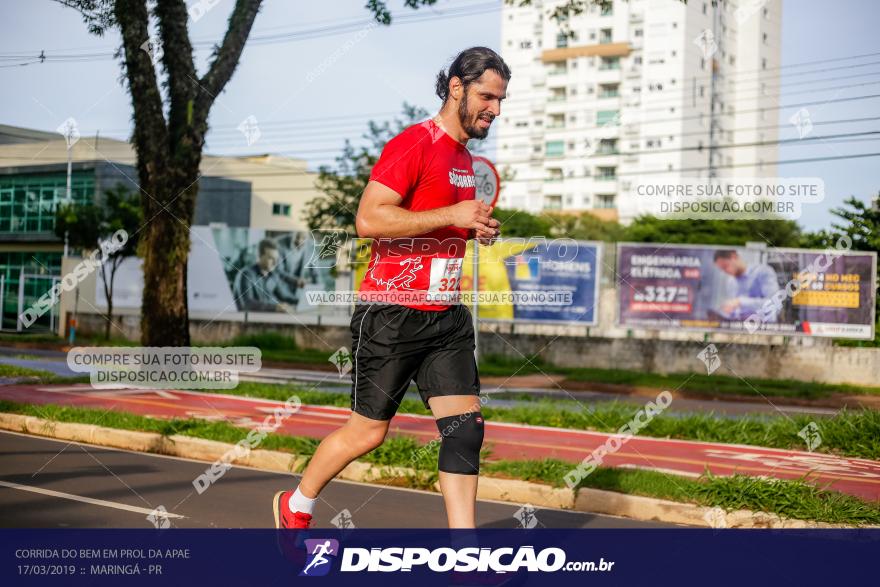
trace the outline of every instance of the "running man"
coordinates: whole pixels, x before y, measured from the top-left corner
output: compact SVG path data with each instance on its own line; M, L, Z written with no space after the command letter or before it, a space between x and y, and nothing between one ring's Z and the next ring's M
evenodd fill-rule
M492 208L475 199L475 180L467 140L485 138L506 94L510 71L500 56L488 48L476 47L460 52L447 71L439 73L435 89L443 104L437 117L409 127L388 142L373 170L357 211L356 226L359 237L374 238L369 268L360 289L360 297L370 303L358 303L351 319L353 361L352 412L347 423L321 441L296 490L276 493L273 504L276 528L308 528L319 493L347 464L383 444L390 423L410 383L415 380L424 404L433 412L440 435L439 478L450 528L474 528L477 485L484 424L480 410L478 373L474 357L475 340L471 314L465 306L455 301L460 288L460 274L467 238L489 245L499 235L499 222L491 217Z

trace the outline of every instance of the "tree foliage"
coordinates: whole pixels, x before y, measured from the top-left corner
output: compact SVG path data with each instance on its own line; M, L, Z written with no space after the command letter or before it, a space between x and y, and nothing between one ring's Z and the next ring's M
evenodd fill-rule
M123 185L119 184L114 188L106 191L102 201L84 204L70 203L59 205L56 210L55 232L58 237L65 238L71 247L81 252L84 257L96 249L101 241L105 241L119 230L124 230L128 236L124 245L107 258L101 258L100 270L102 274L104 291L108 303L105 328L105 338L109 339L113 316L113 294L116 272L124 258L135 254L137 249L139 233L143 218L138 196L129 192Z
M802 234L800 228L795 221L770 219L746 220L694 219L665 219L652 216L642 216L637 218L626 228L624 236L627 241L640 242L706 244L715 245L743 245L749 241L765 243L772 247L796 247L801 244Z
M342 152L336 159L336 166L320 166L316 186L323 194L307 202L303 212L303 219L310 229L332 229L345 230L351 234L355 234L355 218L360 199L369 180L370 173L386 143L405 128L426 118L428 114L424 109L404 103L401 117L380 123L369 121L367 132L362 136L368 143L364 146L355 147L346 139Z

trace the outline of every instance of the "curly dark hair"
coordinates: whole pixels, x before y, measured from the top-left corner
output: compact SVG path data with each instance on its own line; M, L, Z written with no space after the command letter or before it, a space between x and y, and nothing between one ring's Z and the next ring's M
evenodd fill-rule
M487 69L495 72L505 80L509 80L511 76L511 71L499 54L486 47L473 47L463 51L457 55L446 72L442 70L437 76L436 85L436 93L445 104L449 95L449 80L453 77L457 77L462 80L465 91L470 84L480 78Z

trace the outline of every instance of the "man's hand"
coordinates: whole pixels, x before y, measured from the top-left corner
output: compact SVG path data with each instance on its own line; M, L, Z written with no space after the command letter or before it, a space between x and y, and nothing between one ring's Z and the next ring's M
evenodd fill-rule
M479 229L474 230L474 239L480 244L486 246L493 245L497 239L500 233L499 226L500 228L500 222L496 219L490 217L487 229L483 230Z
M449 218L449 225L465 229L471 229L477 231L494 234L496 229L490 226L492 208L481 201L477 200L465 200L458 203L447 208Z

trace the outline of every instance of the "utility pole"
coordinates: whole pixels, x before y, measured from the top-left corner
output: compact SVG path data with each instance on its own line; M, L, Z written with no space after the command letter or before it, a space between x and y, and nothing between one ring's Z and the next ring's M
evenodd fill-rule
M66 142L67 148L67 164L66 187L66 203L69 204L72 202L72 141L74 127L72 124L67 126ZM68 231L65 231L63 257L68 257L69 251L69 238Z
M717 56L723 52L724 41L723 35L719 35L721 14L722 8L719 3L714 3L712 8L713 14L713 39L717 47L716 51L710 56L711 79L710 88L710 117L708 163L708 178L713 181L717 176L716 160L717 154L717 138L721 131L718 116L718 111L721 105L719 99L718 77L721 69Z

